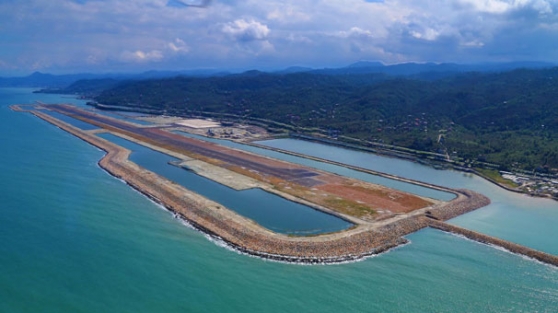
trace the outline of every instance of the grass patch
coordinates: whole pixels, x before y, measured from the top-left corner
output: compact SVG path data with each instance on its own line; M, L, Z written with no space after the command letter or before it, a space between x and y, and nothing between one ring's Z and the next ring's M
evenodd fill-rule
M507 187L513 188L517 188L519 185L516 183L508 179L503 178L497 170L493 169L486 169L476 168L477 172L481 174L481 176L486 177L494 181Z
M338 199L334 197L330 197L324 200L327 206L341 213L357 217L361 217L368 216L372 215L376 213L376 211L369 207L350 200L344 199Z

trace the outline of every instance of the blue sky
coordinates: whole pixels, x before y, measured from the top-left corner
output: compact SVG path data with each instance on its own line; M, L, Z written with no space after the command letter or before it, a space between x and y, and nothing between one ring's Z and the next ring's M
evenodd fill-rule
M56 73L91 72L135 72L153 69L174 70L205 68L244 69L252 68L273 69L294 66L327 67L343 66L360 60L381 61L388 64L406 62L451 62L460 63L514 61L558 61L558 0L386 0L382 1L348 0L331 1L311 0L212 0L207 7L189 7L179 3L200 4L201 0L0 0L0 75L22 75L37 71Z

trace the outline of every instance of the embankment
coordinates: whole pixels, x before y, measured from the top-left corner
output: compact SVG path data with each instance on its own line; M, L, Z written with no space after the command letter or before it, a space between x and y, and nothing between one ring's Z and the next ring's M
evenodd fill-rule
M371 223L364 223L345 231L312 237L290 237L285 235L274 233L220 205L140 167L128 160L130 151L96 136L92 132L84 131L37 111L30 111L35 115L103 150L108 153L98 162L100 166L114 176L122 179L134 188L163 205L198 229L212 236L220 239L238 251L265 258L289 262L320 263L334 263L354 260L382 252L406 242L403 236L428 226L430 221L419 214L396 218L392 222L384 221L382 225ZM443 219L476 209L488 203L487 198L472 192L455 192L460 195L454 201L432 208L431 214Z
M431 209L426 212L427 216L434 219L444 221L448 220L469 212L477 208L483 207L491 203L489 198L481 194L465 189L458 189L458 197L452 201L433 206Z

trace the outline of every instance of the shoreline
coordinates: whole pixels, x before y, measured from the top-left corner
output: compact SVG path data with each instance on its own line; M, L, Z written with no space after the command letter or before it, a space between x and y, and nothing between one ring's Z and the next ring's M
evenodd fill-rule
M556 201L558 201L558 197L556 197L549 195L542 195L531 193L526 192L519 189L510 187L498 182L495 180L483 174L476 170L472 170L472 173L508 191L513 192L518 194L522 194L531 197L545 199L550 199Z

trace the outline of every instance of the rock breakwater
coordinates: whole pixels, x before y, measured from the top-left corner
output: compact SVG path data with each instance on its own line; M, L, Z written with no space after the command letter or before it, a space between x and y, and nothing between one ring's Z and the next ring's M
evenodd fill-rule
M435 219L445 221L464 214L487 205L491 202L489 198L481 194L469 190L461 189L456 190L458 197L452 201L442 204L436 205L426 212L427 216Z
M461 235L469 239L482 243L501 247L513 253L520 254L547 264L558 266L558 257L550 254L532 249L521 245L497 238L466 229L439 221L432 220L428 221L430 227L451 233Z

